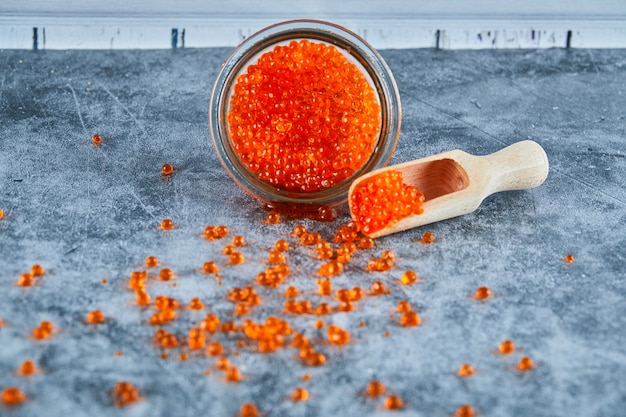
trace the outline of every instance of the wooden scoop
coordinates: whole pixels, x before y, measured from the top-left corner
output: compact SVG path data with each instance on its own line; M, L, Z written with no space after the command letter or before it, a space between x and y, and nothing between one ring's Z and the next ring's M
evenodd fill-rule
M404 183L414 186L425 195L424 214L408 216L390 224L384 228L368 235L374 238L466 214L475 211L484 199L495 192L528 189L541 185L547 177L549 165L546 153L540 145L530 140L524 140L516 143L490 155L482 156L475 156L459 150L455 150L376 170L357 178L350 187L349 194L350 209L353 219L352 198L353 190L364 180L387 170L397 170L403 173Z

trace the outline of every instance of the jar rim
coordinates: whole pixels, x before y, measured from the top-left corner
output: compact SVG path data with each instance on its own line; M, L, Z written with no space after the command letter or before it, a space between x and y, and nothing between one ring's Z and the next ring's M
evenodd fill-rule
M322 206L334 206L346 202L350 185L355 178L374 169L387 165L395 149L399 135L401 120L401 106L399 93L393 75L380 54L361 37L340 25L322 20L300 19L280 22L264 28L244 40L230 55L224 62L214 84L209 105L209 127L214 149L222 166L239 187L256 199L273 206L298 206L305 205ZM261 180L244 165L232 148L226 120L232 88L239 73L250 65L250 60L277 44L283 42L303 39L325 42L337 47L341 52L357 60L372 81L381 105L381 127L375 147L368 161L348 178L332 187L312 192L298 192L283 190Z

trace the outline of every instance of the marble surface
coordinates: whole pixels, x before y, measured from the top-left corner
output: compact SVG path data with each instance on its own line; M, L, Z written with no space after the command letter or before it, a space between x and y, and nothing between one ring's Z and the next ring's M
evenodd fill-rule
M1 416L237 416L240 405L252 400L266 416L451 416L460 404L472 404L479 416L621 416L626 408L626 81L626 50L551 50L482 51L381 50L396 78L403 102L402 131L393 164L457 148L476 154L488 154L519 140L532 139L545 147L552 168L544 185L532 190L501 193L488 198L475 213L377 240L375 248L357 252L341 276L332 279L335 290L384 281L391 294L360 300L355 311L322 317L351 331L351 343L339 348L324 342L325 331L313 328L318 316L292 316L282 312L286 285L295 285L315 305L330 300L316 295L315 275L321 261L289 235L298 220L266 225L263 207L239 190L217 162L207 128L207 108L212 82L229 49L181 49L144 51L0 51L0 206L5 212L0 229L0 387L19 386L30 399L18 408L0 407ZM221 340L245 379L238 383L227 383L212 358L192 352L188 361L177 359L183 348L174 349L166 360L151 340L157 328L145 324L154 310L135 307L133 294L126 288L131 271L141 269L146 255L155 255L176 273L175 284L150 280L147 292L175 297L184 305L197 296L207 305L204 311L183 310L167 329L182 338L209 312L239 322L226 295L237 286L254 285L264 302L245 317L260 321L273 314L288 319L293 329L307 334L329 361L313 369L300 363L292 346L270 354L260 354L250 345L236 347L241 335L214 334L209 340ZM254 284L256 274L266 268L267 251L278 238L289 238L293 249L286 254L294 272L274 291ZM404 410L385 411L382 400L361 395L369 380L378 379L405 401ZM113 406L110 392L117 381L131 381L139 390L144 400L123 409ZM235 233L246 236L245 264L229 266L221 250ZM401 299L409 300L424 320L420 327L399 327L395 306ZM366 262L387 248L397 253L396 267L388 273L367 273ZM38 262L47 272L33 288L15 286L16 279ZM210 242L200 237L205 225L226 224L231 232L227 240ZM348 218L342 206L334 223L303 222L327 238ZM59 329L50 340L34 341L29 335L41 320L51 320ZM33 359L42 372L27 379L14 373L24 359ZM198 270L206 260L218 261L223 285ZM101 308L108 321L95 327L84 323L86 313ZM398 284L401 273L413 268L424 282L408 286ZM310 400L296 404L287 398L296 386L308 388ZM521 356L531 356L537 367L526 374L513 369ZM495 296L481 303L469 296L481 285L491 288ZM495 352L504 339L512 339L519 349L506 357ZM466 361L478 370L472 378L460 379L454 372ZM438 238L429 246L415 241L428 229ZM177 171L168 179L160 175L162 163L172 163ZM173 218L176 228L167 232L157 228L162 218ZM97 148L90 141L97 132L105 141ZM568 253L576 258L570 265L563 260Z

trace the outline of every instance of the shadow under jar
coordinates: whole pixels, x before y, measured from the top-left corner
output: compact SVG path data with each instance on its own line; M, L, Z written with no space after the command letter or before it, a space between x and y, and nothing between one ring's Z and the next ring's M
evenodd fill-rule
M311 20L292 20L267 27L249 37L234 50L224 63L214 85L209 105L209 128L217 155L225 170L246 193L274 208L307 212L344 203L351 183L358 176L386 165L394 152L400 131L401 107L399 93L391 72L382 58L366 41L343 27L327 22Z

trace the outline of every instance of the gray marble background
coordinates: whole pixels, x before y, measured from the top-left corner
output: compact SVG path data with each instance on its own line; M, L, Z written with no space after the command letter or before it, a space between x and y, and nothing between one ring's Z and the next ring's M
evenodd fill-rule
M133 294L125 289L127 276L153 254L178 275L176 288L162 281L149 284L150 295L167 294L185 303L197 295L208 305L204 312L184 311L168 329L181 337L210 310L231 319L232 305L225 298L230 289L252 283L274 241L289 235L297 220L268 226L262 206L239 190L216 161L207 127L207 108L212 82L229 49L182 49L143 51L0 51L0 206L7 216L0 221L0 315L6 326L0 329L0 388L19 385L30 401L14 409L0 406L1 416L235 416L243 402L254 400L266 416L334 416L387 415L380 400L366 399L360 394L370 379L377 378L405 400L406 408L393 415L449 417L461 403L471 403L481 416L623 416L626 408L626 288L626 50L519 50L479 51L381 50L396 78L403 102L403 128L393 164L457 148L484 155L522 139L532 139L544 146L552 166L547 181L537 189L493 195L473 214L377 240L376 248L356 253L342 276L332 279L336 289L385 281L392 293L362 300L355 312L324 317L352 332L352 343L340 348L317 343L329 359L325 366L309 369L298 362L292 347L265 356L245 348L233 357L235 337L214 336L224 342L246 379L238 384L226 383L219 371L205 377L215 360L196 356L187 361L161 359L151 340L155 328L144 324L152 311L133 307ZM277 291L256 286L264 302L248 316L256 320L281 312L284 287L295 284L317 306L315 274L320 264L309 248L296 246L287 256L295 271ZM223 224L247 238L244 265L229 266L221 252L224 241L208 242L199 236L207 224ZM108 392L119 379L133 382L145 400L123 410L114 407ZM401 328L390 315L400 299L410 300L424 319L419 328ZM368 274L363 266L385 249L393 249L398 258L394 271ZM36 287L20 288L13 283L36 262L48 271ZM50 341L34 342L28 335L41 320L50 320L60 329ZM293 327L317 341L325 334L314 329L315 316L288 317ZM335 223L304 222L327 238L348 218L343 206ZM197 271L206 260L218 260L222 269L223 285ZM43 372L27 379L13 373L24 359L34 359ZM86 312L99 307L110 320L96 327L83 324ZM522 354L532 357L538 367L525 375L511 369ZM415 269L424 283L401 287L396 281L406 269ZM295 386L306 386L312 395L308 402L294 403L286 399ZM506 358L493 352L503 339L512 339L520 349ZM471 299L468 295L484 284L496 295L485 303ZM454 373L466 361L479 370L472 378L461 380ZM162 163L172 163L178 172L166 181L159 175ZM171 217L178 227L168 233L157 229L160 219ZM439 239L430 246L414 242L428 229ZM90 144L94 132L105 138L100 148ZM568 252L576 256L573 265L562 262ZM306 383L299 379L307 372L313 377Z

